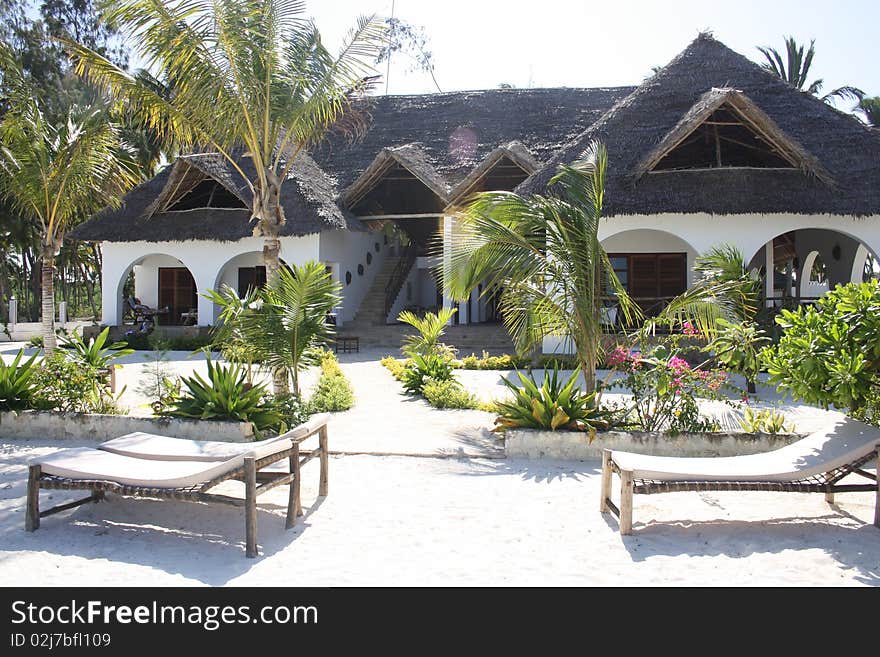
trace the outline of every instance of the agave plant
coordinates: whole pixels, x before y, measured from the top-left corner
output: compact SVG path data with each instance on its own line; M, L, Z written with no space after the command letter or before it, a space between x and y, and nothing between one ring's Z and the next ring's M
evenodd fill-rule
M208 356L207 360L208 378L207 382L197 371L192 377L182 377L182 382L185 389L183 395L172 402L166 414L174 416L201 419L232 420L252 422L258 430L278 426L283 419L281 414L263 401L267 391L264 384L252 385L247 384L245 370L237 365L224 366L214 364Z
M543 381L539 385L532 374L527 376L520 372L517 373L522 385L518 386L506 379L502 379L503 383L514 392L514 399L510 401L496 401L495 405L499 415L495 421L497 431L509 428L527 428L556 430L561 429L590 432L592 436L597 428L607 429L609 423L601 418L596 403L596 392L584 393L576 386L579 371L574 372L563 384L558 368L549 371L545 370Z
M135 353L134 349L128 348L127 342L119 341L107 344L110 328L106 327L99 335L91 339L86 343L83 337L77 333L61 336L62 346L71 350L72 359L76 362L91 366L97 369L106 369L111 361Z
M20 350L11 362L7 364L0 357L0 410L6 411L27 408L29 404L33 387L31 380L33 373L37 369L34 365L36 354L32 356L27 360L21 363L25 350Z

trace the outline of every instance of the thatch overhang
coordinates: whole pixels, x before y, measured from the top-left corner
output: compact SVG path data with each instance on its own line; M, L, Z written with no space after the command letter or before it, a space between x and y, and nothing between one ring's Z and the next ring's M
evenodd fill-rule
M253 235L253 224L249 208L251 197L247 181L219 154L202 153L179 158L150 180L138 186L126 195L122 207L115 209L106 209L69 233L72 239L111 242L144 241L148 242L198 240L234 241ZM336 203L336 183L307 154L300 154L292 167L286 183L282 188L281 204L285 212L286 222L281 232L281 236L301 236L333 229L363 230L365 226ZM247 208L199 208L170 212L167 207L183 185L193 185L194 176L213 179L241 200ZM235 161L247 177L253 179L256 173L250 158L242 155Z
M785 213L859 216L880 214L880 138L856 118L836 110L810 94L803 93L704 33L666 66L606 112L598 121L557 153L547 164L516 189L521 193L543 193L559 165L578 159L593 140L603 142L608 149L609 161L606 188L605 215L680 213L740 214L745 213ZM727 95L754 123L759 112L774 124L773 134L785 136L786 149L799 168L730 168L670 170L644 176L645 165L664 149L702 110L701 101L708 107L725 92L712 93L712 88L737 90ZM804 169L812 169L813 175L804 174Z

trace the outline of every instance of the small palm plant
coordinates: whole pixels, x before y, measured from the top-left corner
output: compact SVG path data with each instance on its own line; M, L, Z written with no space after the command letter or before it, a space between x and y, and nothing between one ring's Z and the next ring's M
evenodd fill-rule
M418 333L405 336L401 350L405 355L412 357L419 355L452 355L451 348L440 341L449 322L455 314L456 309L450 308L445 308L436 313L426 313L422 318L410 311L404 311L399 314L398 321L405 323L416 329Z
M323 264L318 262L308 262L302 265L281 269L275 279L268 282L252 303L229 314L241 341L251 349L254 362L259 362L274 373L274 394L281 395L288 393L289 378L293 380L293 394L300 396L299 374L306 367L319 364L321 352L317 350L332 338L333 328L327 321L327 316L341 301L341 285L333 280ZM226 310L239 303L224 295L217 295L216 299Z

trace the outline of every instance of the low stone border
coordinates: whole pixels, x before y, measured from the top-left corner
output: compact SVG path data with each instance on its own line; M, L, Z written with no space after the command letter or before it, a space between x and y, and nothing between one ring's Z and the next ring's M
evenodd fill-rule
M680 434L673 437L661 432L623 432L619 431L599 432L591 445L588 433L565 431L545 431L522 429L512 429L504 433L504 447L506 456L510 458L533 459L580 460L601 459L603 448L658 456L701 457L733 456L771 451L792 443L802 438L803 434L752 434L737 432L693 433Z
M166 436L200 440L214 440L232 442L248 442L254 440L254 428L251 422L236 422L171 418L162 418L74 413L64 413L49 411L0 412L0 438L41 439L88 439L103 441L134 432L143 432Z

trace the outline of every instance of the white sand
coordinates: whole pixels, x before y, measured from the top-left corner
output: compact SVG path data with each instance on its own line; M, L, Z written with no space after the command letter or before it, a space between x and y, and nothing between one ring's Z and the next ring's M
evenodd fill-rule
M874 494L840 494L837 507L828 506L821 495L765 493L682 493L635 497L635 535L621 538L614 518L598 514L598 463L527 461L481 458L499 454L489 414L476 411L436 411L422 401L401 395L399 386L376 360L378 353L345 354L341 361L356 390L357 406L332 418L330 438L332 450L474 456L470 458L429 458L347 455L331 459L330 497L317 500L317 466L309 463L304 472L303 492L306 516L295 531L283 530L287 490L278 488L259 498L260 559L250 560L243 557L244 519L237 508L109 497L104 503L79 507L45 519L40 530L30 535L23 530L27 459L68 447L94 444L82 441L0 441L0 581L4 586L81 585L320 585L721 585L880 585L880 531L873 526ZM802 432L828 419L825 411L781 400L772 390L761 388L759 405L781 407ZM487 400L503 392L498 372L461 372L461 379L469 389ZM42 491L43 508L77 497L77 493ZM135 382L144 359L133 355L122 371ZM178 352L173 366L180 372L203 366ZM229 493L241 495L240 484L228 483Z
M0 580L6 586L79 585L277 585L286 586L405 585L717 585L808 586L880 584L880 530L872 526L873 494L840 494L838 508L826 506L822 495L750 493L681 493L635 498L635 535L621 538L614 519L597 513L598 463L527 462L503 460L357 456L334 457L331 461L330 496L316 501L317 468L310 464L304 471L303 495L306 515L297 530L283 530L286 489L277 489L260 498L259 535L262 557L252 561L243 557L243 514L236 508L108 497L108 502L85 506L44 519L41 529L31 535L23 531L24 458L55 450L46 443L3 445L0 460ZM73 497L72 493L56 492L52 504Z

